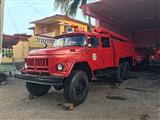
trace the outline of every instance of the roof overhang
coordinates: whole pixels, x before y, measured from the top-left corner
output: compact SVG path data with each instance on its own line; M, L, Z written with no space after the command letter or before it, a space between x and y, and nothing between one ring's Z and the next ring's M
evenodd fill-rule
M98 19L101 18L105 18L113 20L122 25L135 30L146 29L160 28L160 1L158 0L100 0L102 1L92 3L82 6L83 10L85 14L93 17Z
M58 23L59 21L54 18L50 17L51 18L47 18L35 21L31 22L31 24L49 24Z
M89 26L88 25L88 23L75 19L69 17L65 15L61 15L57 14L56 15L48 17L35 21L31 22L31 24L49 24L60 23L60 20L67 20L71 21L85 25Z

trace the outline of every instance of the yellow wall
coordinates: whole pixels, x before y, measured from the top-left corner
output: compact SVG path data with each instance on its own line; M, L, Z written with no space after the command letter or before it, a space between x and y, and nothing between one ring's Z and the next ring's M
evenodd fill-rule
M29 46L29 45L28 41L19 41L17 44L12 46L13 48L13 57L9 58L10 57L2 57L2 63L6 63L19 62L24 62L24 58L28 56Z
M77 26L84 28L84 32L85 30L87 33L88 29L88 26L84 24L75 22L70 20L60 19L58 19L57 22L61 23L59 24L55 23L49 24L35 24L35 34L39 34L50 33L54 33L52 35L53 37L57 35L62 34L64 31L64 24L67 23L68 25L72 25ZM54 20L53 22L55 22Z
M84 28L84 31L88 32L88 26L84 24L79 23L72 21L67 20L63 19L65 20L59 20L61 24L63 24L68 23L66 24L71 25L78 26ZM60 29L60 33L61 35L64 31L64 26L61 25Z
M44 44L37 42L37 36L35 36L33 35L32 37L28 39L29 41L29 49L33 50L31 49L37 49L44 48ZM50 44L48 44L48 48L51 48L53 46Z
M55 23L51 24L35 24L35 34L40 34L51 33L51 37L52 35L54 38L54 36L59 34L59 25ZM41 32L44 31L44 30L41 29L45 29L45 31L45 32Z
M12 63L12 56L11 58L7 57L2 57L2 63Z
M13 62L24 62L24 57L25 59L28 55L29 48L29 44L28 41L20 41L15 45L13 47L13 51L14 55L13 56Z
M37 37L33 35L32 37L28 39L29 41L29 47L38 48L42 48L43 46L43 45L38 43L37 41Z

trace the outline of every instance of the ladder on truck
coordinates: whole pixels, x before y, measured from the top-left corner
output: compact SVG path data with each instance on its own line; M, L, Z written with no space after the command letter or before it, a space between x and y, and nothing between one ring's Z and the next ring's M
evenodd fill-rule
M108 34L112 37L116 39L118 39L122 41L129 41L127 42L131 41L131 39L119 34L112 31L108 29L101 27L96 27L98 28L94 28L93 31L99 33L104 34Z

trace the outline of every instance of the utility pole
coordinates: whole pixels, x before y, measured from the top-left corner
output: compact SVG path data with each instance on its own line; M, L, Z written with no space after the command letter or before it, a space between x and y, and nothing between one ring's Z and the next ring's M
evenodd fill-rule
M6 0L0 0L0 85L5 82L7 81L7 75L3 72L2 71L2 64L1 66L2 60L2 49L3 35L3 27L4 13L4 1Z
M3 27L4 13L4 4L5 0L0 0L0 63L1 65L2 53L2 49L3 35Z

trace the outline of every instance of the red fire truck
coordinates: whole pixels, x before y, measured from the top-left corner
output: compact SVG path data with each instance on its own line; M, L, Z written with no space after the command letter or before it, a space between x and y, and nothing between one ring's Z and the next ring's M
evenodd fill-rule
M160 66L160 45L158 44L155 50L154 49L151 55L150 54L149 63L150 66L153 70L156 66L157 67L159 68Z
M130 72L131 68L135 65L137 55L135 49L135 45L131 41L131 40L125 37L113 32L106 29L101 28L97 28L92 32L81 32L69 33L57 36L54 39L53 48L45 49L34 50L30 52L28 57L26 59L26 63L20 74L16 74L16 77L23 80L26 80L26 87L28 91L31 95L37 96L41 96L46 94L49 90L52 85L57 90L64 89L64 97L66 101L75 105L79 105L85 100L88 93L88 86L89 82L93 80L99 76L104 76L109 73L113 76L115 81L120 83L124 80L128 79Z

